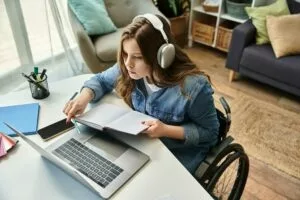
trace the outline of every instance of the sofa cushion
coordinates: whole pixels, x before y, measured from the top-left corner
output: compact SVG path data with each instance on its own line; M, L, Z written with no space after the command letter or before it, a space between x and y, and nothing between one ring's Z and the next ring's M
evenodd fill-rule
M97 56L103 61L108 62L112 62L117 60L117 51L119 47L120 43L121 36L124 29L125 28L117 28L119 29L115 32L110 34L104 35L100 37L95 38L94 42Z
M299 79L300 73L300 55L288 56L277 59L274 53L270 44L265 44L263 45L251 45L244 49L243 55L241 59L240 67L244 67L250 70L280 82L286 83L288 85L294 86L300 88L300 83Z
M252 20L253 25L255 26L257 31L256 38L256 42L257 44L261 44L270 43L269 39L266 26L266 16L268 15L277 16L290 14L290 13L286 0L277 0L276 2L270 5L257 7L247 7L245 8L247 13Z
M89 35L100 35L109 33L115 31L117 29L108 15L103 0L68 0L68 2L69 6L80 22Z
M293 15L277 16L267 16L267 28L269 37L275 54L277 58L289 55L300 55L300 41L299 37L300 29L300 14L295 14Z

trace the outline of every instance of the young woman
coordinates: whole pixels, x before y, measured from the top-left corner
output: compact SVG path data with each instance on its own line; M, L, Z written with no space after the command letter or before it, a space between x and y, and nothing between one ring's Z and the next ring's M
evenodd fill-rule
M188 57L173 41L171 34L170 28L166 20L160 16L149 14L145 14L135 18L131 24L127 26L122 35L118 55L118 61L115 65L103 72L96 75L84 83L83 88L79 96L65 105L64 112L67 116L67 122L76 115L83 113L86 107L89 102L96 102L115 88L117 92L132 109L153 116L156 120L142 122L149 126L144 133L153 138L159 138L188 170L193 173L198 165L203 160L210 148L216 144L217 140L219 125L212 95L213 91L207 76L202 73L191 61Z

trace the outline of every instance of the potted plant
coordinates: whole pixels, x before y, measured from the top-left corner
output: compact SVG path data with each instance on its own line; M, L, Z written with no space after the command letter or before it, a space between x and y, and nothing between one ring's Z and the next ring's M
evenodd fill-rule
M177 43L178 44L182 47L184 47L187 42L187 29L189 17L190 5L190 0L153 0L154 3L158 8L165 16L169 18L171 25L171 29Z

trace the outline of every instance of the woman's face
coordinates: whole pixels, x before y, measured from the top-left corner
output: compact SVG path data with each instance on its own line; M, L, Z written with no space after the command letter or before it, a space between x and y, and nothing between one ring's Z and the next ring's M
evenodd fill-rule
M135 39L134 38L130 38L123 41L123 59L130 78L137 80L146 77L150 77L150 66L145 63L139 47Z

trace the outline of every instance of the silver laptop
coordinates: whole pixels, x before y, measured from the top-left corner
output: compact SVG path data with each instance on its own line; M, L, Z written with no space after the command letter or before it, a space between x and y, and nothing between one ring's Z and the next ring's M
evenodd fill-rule
M83 126L82 125L79 133L74 129L68 134L66 134L61 138L46 148L44 150L32 140L8 124L4 123L13 131L36 150L44 157L51 161L103 198L107 199L115 192L139 170L144 165L149 161L149 156L133 148L126 144L119 141L115 138L106 133Z

